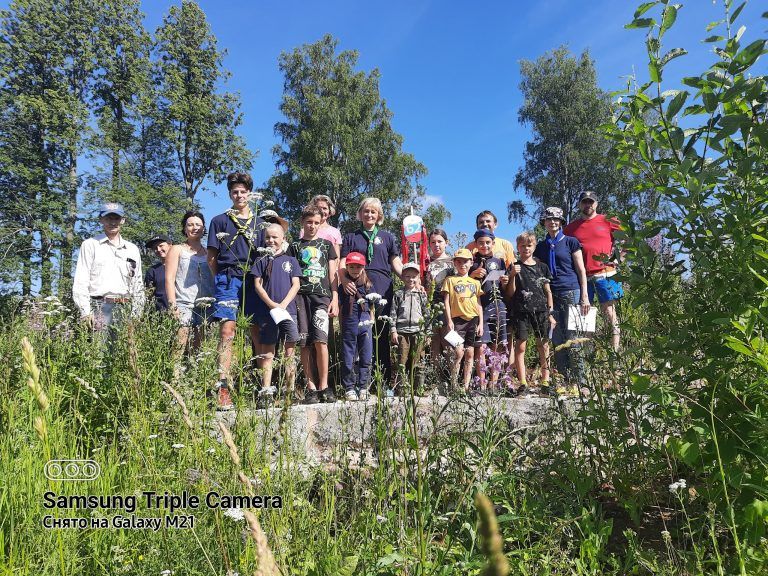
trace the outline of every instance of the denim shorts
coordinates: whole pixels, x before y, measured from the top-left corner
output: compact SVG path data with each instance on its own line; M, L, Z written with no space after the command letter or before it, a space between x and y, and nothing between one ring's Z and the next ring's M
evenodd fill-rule
M266 307L256 293L255 288L254 278L251 274L247 274L244 279L240 277L230 274L226 270L215 274L215 303L212 315L213 318L224 320L236 320L238 312L242 309L246 316L266 315Z
M588 293L589 303L593 302L595 293L597 293L598 303L605 303L622 298L624 294L621 283L615 280L611 277L592 277L588 279Z
M198 327L209 321L210 317L209 309L199 308L192 305L181 304L177 303L178 316L181 326L188 327Z

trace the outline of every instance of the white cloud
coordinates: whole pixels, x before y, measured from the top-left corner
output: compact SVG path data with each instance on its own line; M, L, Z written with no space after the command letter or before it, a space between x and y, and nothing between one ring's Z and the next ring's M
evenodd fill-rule
M427 209L429 207L433 205L440 204L445 204L444 199L439 195L434 195L426 194L422 203L423 209Z

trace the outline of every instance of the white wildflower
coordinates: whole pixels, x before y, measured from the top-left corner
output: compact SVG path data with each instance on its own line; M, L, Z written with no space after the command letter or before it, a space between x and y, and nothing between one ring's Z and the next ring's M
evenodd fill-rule
M274 205L274 201L270 200L267 200L262 203L265 207L275 206Z
M216 234L216 238L221 241L229 237L231 235L228 233L224 232L220 232Z
M366 295L366 299L370 302L378 302L382 297L380 294L373 292Z
M82 378L76 376L75 378L76 382L86 390L94 399L98 399L99 397L95 389Z
M174 443L172 446L173 449L181 449L185 447L186 446L182 443Z
M387 518L386 517L381 515L377 515L376 518L376 519L379 523L383 523L386 522Z
M383 306L387 304L388 301L387 300L382 298L379 302L379 305Z
M357 305L361 305L365 304L366 301L365 298L361 298L356 301Z
M366 327L371 325L374 323L370 320L362 320L364 321L360 321L358 324L359 327Z
M239 508L232 508L225 510L224 515L236 521L240 521L244 520L244 515L243 511Z
M171 576L173 573L173 571L169 569L167 569L160 572L160 576Z
M260 254L264 254L272 256L275 254L275 249L271 247L258 247L256 251Z
M212 454L216 453L215 452L215 448L209 448L207 451L207 453Z
M685 479L681 479L669 485L669 491L674 494L676 494L680 491L686 489L687 483Z
M248 202L258 202L262 200L263 198L263 194L258 192L251 192L248 197Z
M150 434L148 437L148 439L154 439L158 438L158 434Z

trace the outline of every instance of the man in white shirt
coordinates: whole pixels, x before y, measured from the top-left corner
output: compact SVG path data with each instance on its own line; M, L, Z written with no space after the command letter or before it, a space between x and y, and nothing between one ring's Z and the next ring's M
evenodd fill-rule
M115 202L102 205L99 215L99 219L105 232L82 242L78 256L73 285L73 300L80 312L82 319L98 330L105 328L126 312L128 303L134 315L140 314L144 304L145 295L143 290L141 259L137 246L121 237L120 231L125 220L123 207Z

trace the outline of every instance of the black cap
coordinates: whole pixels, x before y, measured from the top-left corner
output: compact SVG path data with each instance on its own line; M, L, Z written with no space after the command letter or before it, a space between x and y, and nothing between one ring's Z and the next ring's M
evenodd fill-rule
M586 199L591 200L595 202L598 202L598 198L597 194L593 191L584 191L579 195L578 202L580 203L584 200Z
M147 249L153 249L159 244L163 242L171 243L167 237L161 235L157 235L146 241L145 245Z

